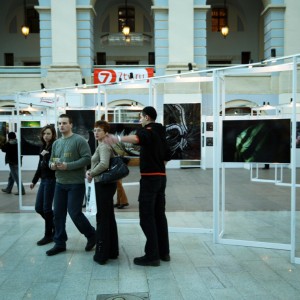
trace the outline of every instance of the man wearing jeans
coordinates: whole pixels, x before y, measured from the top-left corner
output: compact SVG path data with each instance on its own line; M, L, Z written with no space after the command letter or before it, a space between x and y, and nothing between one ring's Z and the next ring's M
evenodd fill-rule
M50 169L55 170L56 184L54 198L54 216L55 234L53 239L55 243L54 247L45 253L50 256L66 251L66 242L68 238L66 231L66 217L68 212L73 222L79 231L87 237L86 251L92 250L96 242L95 228L90 224L88 220L82 212L82 207L85 191L85 184L84 182L86 166L90 164L91 158L91 153L88 143L80 136L72 132L73 123L71 117L66 114L59 115L58 124L59 130L63 136L53 143L50 161Z
M140 121L142 128L137 131L136 135L122 136L124 137L110 135L103 141L109 144L114 144L118 142L134 143L140 145L140 169L141 175L139 197L138 196L139 205L140 225L146 237L145 254L144 256L134 258L134 264L144 266L160 266L160 260L165 261L170 261L169 248L168 226L165 211L166 202L165 197L166 182L167 182L166 176L165 163L170 160L171 156L170 150L167 144L165 128L160 124L155 122L157 115L156 111L151 105L143 108L140 117Z
M7 187L4 189L2 189L2 192L10 194L12 190L15 181L18 187L18 192L14 195L19 195L20 190L19 183L19 179L18 158L18 143L16 138L16 134L13 132L9 132L8 135L8 142L3 145L1 149L2 151L6 153L5 158L5 163L9 165L10 171ZM22 195L25 195L25 189L22 182L21 183L21 189Z

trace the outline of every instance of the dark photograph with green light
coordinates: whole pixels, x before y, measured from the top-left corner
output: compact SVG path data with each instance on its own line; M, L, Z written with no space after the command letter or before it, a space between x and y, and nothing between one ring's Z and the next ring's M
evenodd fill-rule
M238 162L261 163L290 163L291 141L291 123L290 119L265 119L261 120L227 120L223 121L222 144L222 162Z

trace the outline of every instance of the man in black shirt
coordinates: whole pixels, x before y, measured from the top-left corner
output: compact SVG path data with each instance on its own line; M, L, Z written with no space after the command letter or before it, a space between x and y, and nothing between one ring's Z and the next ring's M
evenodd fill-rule
M143 109L140 116L140 121L142 128L137 131L136 135L122 136L124 137L109 135L106 141L109 145L121 142L131 143L140 145L140 169L141 175L139 197L138 196L139 205L140 225L146 237L145 256L134 258L134 264L144 266L160 266L160 260L165 261L170 261L169 248L168 226L165 211L166 199L165 201L166 176L165 163L171 159L171 153L167 144L165 128L162 124L156 123L157 113L153 107L149 106Z

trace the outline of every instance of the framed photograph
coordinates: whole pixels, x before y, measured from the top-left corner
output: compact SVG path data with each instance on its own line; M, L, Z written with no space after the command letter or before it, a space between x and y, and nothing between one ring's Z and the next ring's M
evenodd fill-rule
M213 122L207 122L206 125L206 131L213 131Z
M21 155L39 155L42 144L40 137L41 128L29 127L25 128L21 128L20 134L21 138Z
M40 121L21 121L21 127L35 127L40 128L41 126Z
M172 159L174 160L178 159L191 160L200 160L201 154L201 143L200 139L201 135L201 103L192 103L188 104L164 104L164 125L166 126L167 138L168 143L170 148L172 152Z
M206 146L213 146L213 137L207 137L206 140Z
M227 120L223 121L222 144L222 158L223 162L243 162L266 163L290 163L291 135L291 123L290 119L266 119L262 120Z

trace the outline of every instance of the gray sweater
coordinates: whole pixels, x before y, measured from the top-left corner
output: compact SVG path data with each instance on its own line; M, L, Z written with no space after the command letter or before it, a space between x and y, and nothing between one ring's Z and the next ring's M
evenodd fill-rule
M51 156L50 163L54 162L55 158L59 158L61 162L67 163L67 170L56 170L55 174L57 182L63 184L75 184L84 183L86 166L91 163L91 152L88 144L83 137L77 134L73 133L71 137L65 138L60 138L53 143Z

